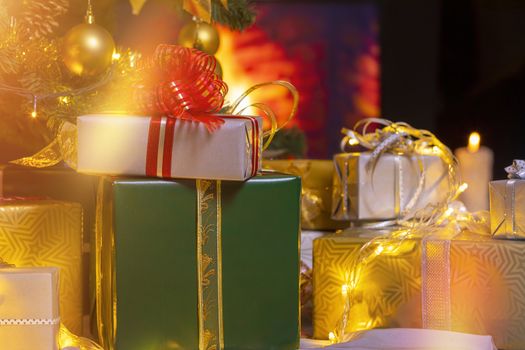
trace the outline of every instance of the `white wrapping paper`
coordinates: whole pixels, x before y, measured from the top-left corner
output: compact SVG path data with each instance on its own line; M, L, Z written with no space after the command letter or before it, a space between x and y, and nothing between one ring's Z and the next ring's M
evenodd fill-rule
M155 174L146 174L147 159L150 134L150 125L151 117L126 115L101 115L86 115L78 118L78 148L77 171L92 174L153 176L177 178L193 178L227 180L244 180L252 176L254 168L260 169L262 146L262 132L259 132L259 138L253 137L254 128L251 120L226 118L224 123L216 132L209 132L203 124L180 120L176 120L174 129L172 146L170 148L166 131L167 118L162 118L158 142L154 143L156 158ZM165 157L169 147L171 151L171 162L167 163ZM262 129L262 120L256 117L257 126ZM164 171L167 167L171 175L165 176Z
M525 209L524 205L525 195L525 180L521 179L510 179L506 180L491 181L489 184L490 204L490 212L491 232L495 238L516 239L525 239Z
M429 204L442 202L448 193L447 167L438 156L405 156L386 153L379 158L374 169L367 172L367 165L371 157L370 151L361 153L348 153L338 154L334 156L335 169L333 186L332 217L337 220L389 220L401 217L405 210L415 211L424 208ZM421 174L424 174L424 184L420 186ZM420 194L416 196L419 186L421 189Z
M38 268L0 268L0 349L5 350L58 350L57 338L59 327L58 282L58 269L50 267L40 267Z

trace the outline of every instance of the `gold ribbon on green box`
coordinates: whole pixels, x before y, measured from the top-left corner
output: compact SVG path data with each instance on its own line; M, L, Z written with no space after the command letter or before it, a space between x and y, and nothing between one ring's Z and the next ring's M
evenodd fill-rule
M221 219L222 215L221 208L221 181L196 180L197 192L197 249L198 283L199 350L216 350L224 348L222 307L222 270Z

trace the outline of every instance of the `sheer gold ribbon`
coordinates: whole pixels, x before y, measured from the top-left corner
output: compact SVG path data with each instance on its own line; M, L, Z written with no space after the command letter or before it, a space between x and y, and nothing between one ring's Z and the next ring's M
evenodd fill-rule
M75 124L66 121L61 124L54 140L48 145L33 155L12 161L9 163L36 168L43 168L53 166L64 160L71 168L76 168L77 160L77 129Z
M222 227L221 182L208 180L196 180L197 198L197 249L198 283L198 309L199 331L199 350L222 350L224 347L222 293Z
M231 106L226 109L227 113L236 115L240 115L248 109L252 107L260 110L264 116L268 118L271 124L270 129L264 132L263 136L268 138L264 144L263 149L264 151L271 143L276 133L291 121L297 113L299 101L299 94L294 85L286 81L272 81L254 85L237 98ZM263 103L253 103L239 110L238 110L242 102L251 94L257 90L271 86L279 86L288 90L292 96L292 108L290 113L283 124L279 125L275 114L269 106Z
M293 119L297 112L299 100L299 94L297 90L291 83L284 81L272 81L255 85L242 94L230 107L226 108L226 113L236 115L240 115L250 108L256 108L261 111L263 117L268 119L270 123L270 129L263 132L263 137L267 138L262 149L264 150L270 145L276 132L283 128L287 123ZM75 124L68 122L63 122L60 127L54 140L44 148L33 155L12 161L11 163L24 166L39 168L49 167L57 164L64 160L71 168L75 169L77 162L77 129ZM291 112L282 124L278 125L276 114L267 104L259 102L253 103L246 107L240 108L241 103L252 93L255 91L268 86L280 86L288 90L292 96L292 105Z

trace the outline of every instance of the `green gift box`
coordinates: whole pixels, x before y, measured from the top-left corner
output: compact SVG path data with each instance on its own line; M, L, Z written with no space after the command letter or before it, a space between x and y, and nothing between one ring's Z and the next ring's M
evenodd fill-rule
M301 181L298 177L276 174L265 174L244 182L210 181L204 180L106 179L99 190L99 226L96 239L96 288L98 331L100 343L108 350L176 349L225 350L248 349L297 349L299 344L299 246Z

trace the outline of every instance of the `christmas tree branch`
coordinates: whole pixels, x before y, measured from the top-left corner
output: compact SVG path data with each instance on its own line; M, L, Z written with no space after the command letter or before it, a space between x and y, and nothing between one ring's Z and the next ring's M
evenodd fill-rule
M228 8L225 8L222 4L220 0L212 0L212 17L215 22L225 25L235 30L243 30L253 24L255 20L255 12L248 0L228 0Z

